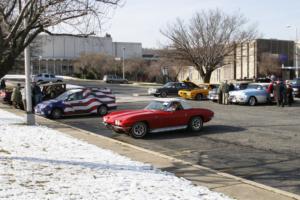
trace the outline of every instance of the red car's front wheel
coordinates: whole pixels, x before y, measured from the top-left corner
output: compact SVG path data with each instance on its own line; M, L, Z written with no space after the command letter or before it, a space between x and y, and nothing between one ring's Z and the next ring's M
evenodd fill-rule
M134 124L131 129L130 133L131 137L135 138L137 139L142 138L147 134L148 130L147 124L143 122L138 122Z

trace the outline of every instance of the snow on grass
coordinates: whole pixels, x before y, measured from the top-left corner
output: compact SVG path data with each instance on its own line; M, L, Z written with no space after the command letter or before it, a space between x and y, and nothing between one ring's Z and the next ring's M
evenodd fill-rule
M102 199L114 200L125 199L147 199L151 200L164 199L212 199L216 200L229 198L219 193L211 192L206 188L193 186L191 182L168 173L153 168L152 166L131 160L127 157L121 156L111 151L102 149L82 141L78 140L46 127L38 126L28 126L22 125L23 119L0 109L0 199L83 199L87 200Z

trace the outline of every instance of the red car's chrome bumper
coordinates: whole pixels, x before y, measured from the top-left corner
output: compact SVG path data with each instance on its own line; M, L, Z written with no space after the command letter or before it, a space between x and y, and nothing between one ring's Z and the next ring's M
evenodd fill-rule
M109 129L117 131L128 132L129 132L130 128L131 127L123 127L110 124L104 122L103 124Z

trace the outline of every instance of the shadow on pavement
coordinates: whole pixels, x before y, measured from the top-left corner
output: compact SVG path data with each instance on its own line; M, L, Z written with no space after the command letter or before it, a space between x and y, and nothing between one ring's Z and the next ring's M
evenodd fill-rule
M165 132L155 133L150 133L146 135L145 140L160 139L160 140L167 139L180 138L195 137L199 137L202 135L216 134L220 134L234 132L241 132L245 130L247 130L241 127L230 126L224 125L212 125L208 126L204 126L202 130L199 132L192 132L188 130L174 131Z

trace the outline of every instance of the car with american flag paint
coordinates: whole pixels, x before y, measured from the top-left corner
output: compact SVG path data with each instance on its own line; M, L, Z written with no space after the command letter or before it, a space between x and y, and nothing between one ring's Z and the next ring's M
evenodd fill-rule
M54 99L42 102L38 104L35 108L35 113L41 115L54 119L58 119L64 116L83 115L97 114L101 116L106 115L109 111L117 108L115 96L112 93L110 89L102 88L104 89L98 88L81 88L77 89L72 89L67 91L63 93L59 96Z

